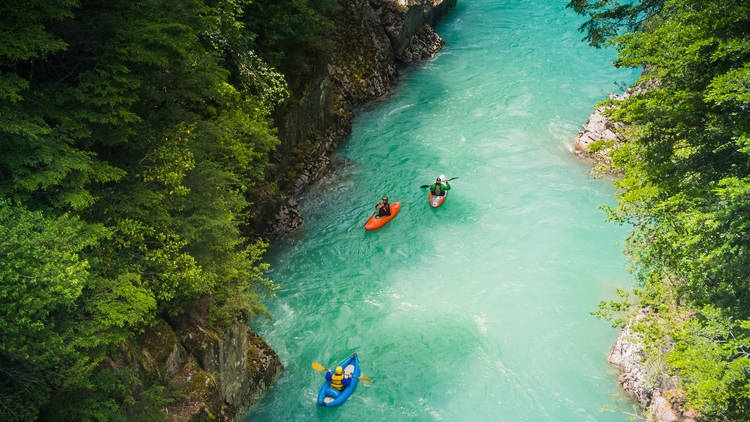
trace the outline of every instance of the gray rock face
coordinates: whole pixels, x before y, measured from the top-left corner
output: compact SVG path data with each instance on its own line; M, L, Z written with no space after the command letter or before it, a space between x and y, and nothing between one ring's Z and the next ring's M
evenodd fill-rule
M286 234L296 233L304 228L305 222L300 213L299 205L294 198L289 198L286 204L280 208L276 217L276 223L272 229L271 236L277 237Z
M391 42L392 48L396 58L401 61L407 63L432 57L444 46L445 42L432 28L443 16L449 9L455 6L457 0L370 0Z
M589 117L587 121L583 126L583 130L579 131L574 146L574 150L579 156L591 158L603 161L609 161L609 154L613 148L622 140L619 134L624 127L623 123L617 122L613 122L603 113L608 109L614 108L616 106L599 106L595 110ZM595 151L590 150L591 144L598 141L612 141L610 145ZM631 94L627 92L622 95L610 94L610 100L621 101L631 96Z
M574 151L578 156L600 162L611 163L610 153L624 141L623 132L626 128L622 123L612 121L603 113L608 109L617 108L617 104L597 107L579 132L574 144ZM630 87L622 95L612 94L608 98L618 103L632 96L640 94L659 86L659 79L650 79ZM592 143L602 141L596 149L592 149ZM652 70L646 67L641 74L646 75Z
M609 362L621 369L622 373L619 378L619 380L624 389L634 397L642 408L647 408L651 402L652 394L652 389L648 386L646 372L644 364L645 357L642 351L642 338L640 334L634 332L631 328L633 324L643 319L644 315L637 315L621 332L609 356Z
M207 409L187 416L184 420L202 420L204 414L214 415L213 420L233 421L249 409L270 386L284 368L275 352L246 323L239 321L219 331L208 328L200 317L193 315L181 320L176 332L184 348L190 353L190 362L185 367L184 379L187 386L182 392L188 397L181 405L189 409Z
M457 0L346 0L336 18L331 55L322 63L306 86L305 91L296 102L279 111L277 118L282 155L295 164L295 177L288 189L288 194L295 196L330 170L331 163L330 154L351 132L351 121L356 107L389 93L398 74L397 61L406 63L433 57L446 43L432 28L455 4ZM266 235L270 237L277 237L299 230L303 225L296 202L287 202L274 212L275 222Z
M428 59L432 57L443 48L445 42L440 35L435 32L431 26L425 23L418 33L412 35L407 46L397 57L401 61L405 63Z
M668 422L694 422L699 419L699 414L692 409L684 409L684 402L677 378L667 375L664 368L653 368L649 371L643 349L642 336L632 329L634 325L645 321L648 310L642 310L633 317L621 332L609 356L609 362L618 367L621 371L619 381L625 391L632 395L645 413L649 421ZM669 349L668 344L664 350Z

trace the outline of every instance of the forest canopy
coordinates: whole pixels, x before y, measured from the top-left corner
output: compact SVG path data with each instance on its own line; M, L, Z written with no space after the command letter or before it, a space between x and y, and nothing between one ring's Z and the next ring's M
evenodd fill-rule
M590 18L581 28L589 42L596 45L613 45L618 51L617 66L649 68L640 82L650 81L651 90L631 97L610 111L612 118L627 124L626 141L612 154L615 167L625 175L618 183L620 204L609 212L614 221L633 225L626 249L634 262L639 285L636 293L648 317L639 327L645 338L649 363L679 377L686 406L695 408L708 420L747 420L750 416L750 2L680 0L627 2L574 0L568 5Z
M0 375L0 413L4 420L26 420L53 415L66 420L127 420L160 418L147 406L159 404L159 385L141 385L131 372L105 370L102 362L160 318L173 318L188 310L200 298L211 300L209 319L217 326L264 313L260 298L271 293L274 285L264 276L262 254L266 246L249 227L257 188L269 189L269 155L279 142L270 117L274 109L289 97L285 75L273 68L306 56L298 49L319 42L330 25L325 14L334 10L335 1L310 0L266 1L234 0L51 0L37 3L12 0L0 3L0 212Z

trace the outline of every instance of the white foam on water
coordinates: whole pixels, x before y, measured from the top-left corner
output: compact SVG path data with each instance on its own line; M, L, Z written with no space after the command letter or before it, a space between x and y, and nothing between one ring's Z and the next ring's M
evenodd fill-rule
M475 323L476 322L477 326L482 333L485 334L487 333L486 320L486 315L478 316L480 315L475 315L474 318Z

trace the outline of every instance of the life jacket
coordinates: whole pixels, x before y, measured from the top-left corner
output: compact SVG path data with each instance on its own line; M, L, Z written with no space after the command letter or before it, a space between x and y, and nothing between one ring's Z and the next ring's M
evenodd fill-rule
M344 378L344 374L338 375L334 373L333 373L331 377L331 387L339 391L343 391L344 387L342 383L342 381Z
M444 192L443 188L443 185L439 183L434 183L431 188L430 190L433 195L442 196L440 195Z

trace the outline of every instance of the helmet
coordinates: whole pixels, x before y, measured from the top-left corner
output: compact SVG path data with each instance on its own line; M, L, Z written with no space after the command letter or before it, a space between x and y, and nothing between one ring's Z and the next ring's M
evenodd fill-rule
M342 368L343 367L337 366L335 370L336 374L338 375L342 374L343 370Z
M440 181L444 183L445 181L446 183L446 176L444 175L440 175L439 178Z
M389 201L388 200L388 197L387 196L383 196L382 200L385 202Z

